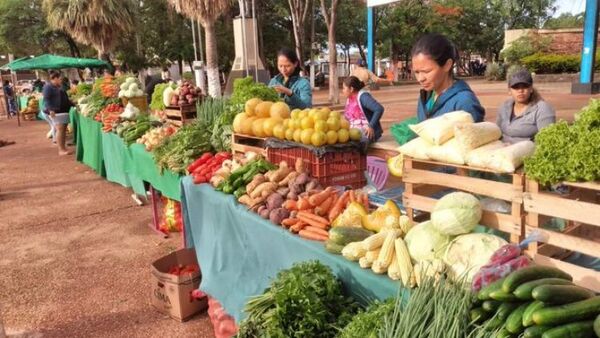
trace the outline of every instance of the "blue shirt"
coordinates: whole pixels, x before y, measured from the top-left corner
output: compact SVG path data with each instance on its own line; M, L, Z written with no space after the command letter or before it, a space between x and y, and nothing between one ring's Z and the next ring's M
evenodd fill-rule
M453 85L435 99L435 103L428 110L428 103L433 93L421 90L417 110L417 116L420 122L430 118L437 117L447 113L462 110L471 114L475 122L481 122L484 120L485 110L482 106L472 90L464 80L456 80Z
M45 84L42 91L45 107L44 113L49 114L52 110L56 113L68 113L70 108L72 105L65 91L60 87L56 87L49 82Z
M279 74L270 80L269 87L280 85L292 90L292 95L290 96L281 93L285 102L291 109L303 109L312 107L312 90L309 82L306 78L298 76L293 76L289 78L287 82L285 82L283 75Z
M384 110L383 106L373 98L369 92L361 90L358 95L359 106L361 110L364 114L371 128L373 128L375 134L373 140L370 141L374 142L376 141L383 135L383 130L381 125L380 120L383 114Z

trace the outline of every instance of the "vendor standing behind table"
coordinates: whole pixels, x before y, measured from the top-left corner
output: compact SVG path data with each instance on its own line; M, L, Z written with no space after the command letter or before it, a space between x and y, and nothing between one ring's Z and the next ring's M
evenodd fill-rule
M46 84L43 89L43 97L45 105L45 109L43 113L45 114L49 122L56 130L56 141L59 147L58 154L61 155L68 155L73 153L66 148L66 128L69 121L69 109L73 106L66 93L61 87L62 84L61 73L55 70L51 70L49 73L49 83Z
M374 99L370 93L364 89L365 84L353 75L344 80L342 92L347 98L344 115L350 123L350 127L360 129L364 137L371 142L375 142L383 135L383 130L380 122L384 109L382 105Z
M556 116L554 108L541 97L539 93L533 86L533 80L531 75L527 70L523 69L511 75L508 83L510 98L501 105L498 110L496 123L500 128L502 132L502 142L515 143L526 140L532 140L541 129L555 122Z
M356 64L356 66L352 72L351 75L356 77L366 85L364 86L368 86L371 84L375 84L379 85L381 84L390 85L394 83L390 80L384 79L379 77L375 74L365 67L365 63L363 59L359 59Z
M278 92L280 96L291 109L303 109L312 107L312 90L309 81L305 78L300 76L300 70L299 59L294 51L288 48L282 48L277 55L277 66L280 74L271 79L269 86L274 88Z
M432 32L421 37L413 47L412 52L412 71L421 88L418 103L417 118L421 121L455 111L465 111L471 114L475 122L483 122L485 111L476 96L467 83L454 77L453 69L458 59L458 52L454 44L443 35Z

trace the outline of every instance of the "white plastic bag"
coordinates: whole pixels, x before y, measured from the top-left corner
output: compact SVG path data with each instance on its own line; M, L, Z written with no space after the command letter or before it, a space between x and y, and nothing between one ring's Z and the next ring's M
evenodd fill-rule
M464 152L459 144L455 138L453 138L442 145L434 146L428 148L427 153L428 157L433 160L442 162L462 165L465 164L465 158L466 152Z
M508 146L494 151L492 153L487 164L487 168L506 173L512 173L522 165L525 158L532 155L535 149L535 145L532 141L526 140Z
M491 156L492 152L498 149L505 147L502 141L495 141L485 145L468 152L466 156L466 162L469 166L476 167L485 168L489 161L488 157Z
M454 136L464 151L470 151L491 142L499 140L502 136L502 133L500 129L495 123L489 122L480 122L482 123L464 124L459 124L454 127Z
M399 152L405 156L409 156L416 159L426 160L430 159L427 154L429 148L434 146L420 137L418 137L406 143L398 148Z
M416 125L409 125L409 128L418 135L430 143L436 145L440 145L451 139L454 135L454 127L459 124L468 123L473 123L474 121L471 115L464 111L457 111L442 115L442 116L426 120Z

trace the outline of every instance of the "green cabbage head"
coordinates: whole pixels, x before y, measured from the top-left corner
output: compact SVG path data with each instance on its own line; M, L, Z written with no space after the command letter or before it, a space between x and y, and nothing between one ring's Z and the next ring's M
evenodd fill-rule
M482 208L479 200L474 196L470 194L462 192L453 192L441 198L436 204L431 214L431 221L436 229L441 233L450 236L454 236L471 232L478 224L482 216Z
M427 221L417 225L410 230L405 237L405 241L411 258L416 261L428 260L432 260L436 258L442 258L446 249L450 242L451 238L437 231L431 222Z

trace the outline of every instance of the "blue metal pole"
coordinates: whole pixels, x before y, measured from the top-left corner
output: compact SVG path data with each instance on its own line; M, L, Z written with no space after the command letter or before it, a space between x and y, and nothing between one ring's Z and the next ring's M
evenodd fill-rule
M367 7L367 47L368 51L367 56L368 69L374 72L375 62L375 58L374 37L375 33L374 20L374 7Z
M583 44L581 61L580 84L593 84L594 67L596 48L596 40L598 28L598 0L586 0Z

